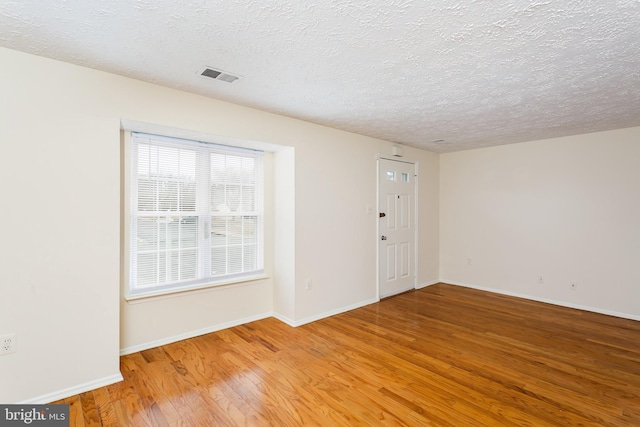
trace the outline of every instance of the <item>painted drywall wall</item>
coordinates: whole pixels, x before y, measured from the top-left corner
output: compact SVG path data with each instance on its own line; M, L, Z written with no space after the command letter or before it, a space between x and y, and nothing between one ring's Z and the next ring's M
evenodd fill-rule
M418 158L418 175L417 179L418 193L418 214L420 218L418 225L418 279L416 284L419 288L440 282L439 234L440 230L439 226L440 222L439 218L440 212L439 206L440 192L440 157L435 157L422 150L410 148L405 148L408 157Z
M0 193L3 199L0 217L2 244L0 248L0 333L17 332L17 352L0 357L0 402L11 403L25 401L67 389L117 381L119 374L119 332L118 328L119 274L119 132L118 117L103 106L116 101L106 88L93 87L102 83L95 72L6 50L0 49L0 143Z
M308 146L304 157L296 155L296 193L296 254L306 253L314 255L300 259L296 264L296 322L303 323L313 320L321 313L327 313L357 306L363 302L372 302L378 299L377 288L370 285L377 280L376 249L379 243L377 205L377 153L391 156L391 146L384 144L371 144L370 138L355 135L350 145L344 145L332 133L337 131L326 128L325 143ZM417 162L420 172L419 183L423 183L418 194L420 222L418 241L420 257L417 281L418 286L436 282L438 277L438 156L432 153L404 146L403 160ZM307 290L304 285L311 278L312 290ZM335 304L337 295L341 296L342 307Z
M470 285L547 301L640 319L640 269L638 265L640 252L640 128L625 129L440 155L440 220L441 279L446 282ZM571 282L577 285L572 291Z
M0 402L52 400L117 379L119 347L133 349L226 326L272 313L275 308L295 323L376 300L376 218L366 210L376 202L375 158L378 153L390 154L391 143L76 66L0 48L0 101L1 189L7 208L0 210L3 241L0 275L0 333L18 332L18 353L0 358ZM274 276L283 284L269 280L129 304L120 298L120 121L125 119L222 136L270 143L293 148L285 155L274 154L274 164L285 163L285 171L273 173L275 181L294 177L294 186L280 194L274 187L274 211L294 216L292 223L274 217L272 248L295 258L281 263L272 260ZM407 148L419 163L423 182L429 182L419 200L428 207L420 221L419 249L427 261L419 270L418 284L437 279L438 219L433 207L438 203L438 155ZM314 278L313 290L305 291L303 280L308 277ZM286 232L274 236L280 226Z
M273 291L273 311L280 319L290 324L294 324L295 314L295 189L295 148L288 148L274 153L274 172L273 176L274 188L273 196L274 214L273 224L274 246L274 251L278 256L274 258L274 282L278 284Z

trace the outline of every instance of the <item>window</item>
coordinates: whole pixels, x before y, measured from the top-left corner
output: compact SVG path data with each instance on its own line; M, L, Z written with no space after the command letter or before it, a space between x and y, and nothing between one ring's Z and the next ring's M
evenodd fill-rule
M144 296L232 281L259 275L263 272L262 217L262 152L140 133L131 133L129 189L130 194L129 243L129 296Z

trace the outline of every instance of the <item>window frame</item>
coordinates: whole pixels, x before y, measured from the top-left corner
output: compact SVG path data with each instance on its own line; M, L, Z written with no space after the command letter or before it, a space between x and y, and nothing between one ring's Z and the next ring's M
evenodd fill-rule
M122 281L124 285L124 296L126 300L133 300L151 297L234 284L238 284L267 278L264 269L264 163L264 150L247 148L208 141L203 141L187 138L172 136L165 136L145 131L137 131L123 130L121 135L123 153L122 160L123 173L122 194L122 220L123 224L122 235L123 240L121 261L123 266L122 273ZM222 276L205 276L194 281L189 280L151 286L146 289L142 287L136 288L132 282L132 255L133 251L132 236L132 222L135 217L132 194L136 191L134 187L137 173L133 168L134 163L133 154L133 136L136 133L148 134L160 140L166 140L173 143L183 141L189 146L196 144L205 147L209 146L215 149L221 149L228 154L253 152L260 153L253 157L257 160L257 167L255 187L256 238L257 264L255 271L226 274ZM211 232L211 218L215 216L210 208L205 214L199 210L194 216L204 215L210 219L204 229L198 228L198 233L204 231ZM198 248L202 245L211 245L211 236L205 239L198 238ZM231 212L226 217L233 217L244 216L240 213L235 214ZM202 224L201 217L198 226ZM174 213L178 216L183 214Z

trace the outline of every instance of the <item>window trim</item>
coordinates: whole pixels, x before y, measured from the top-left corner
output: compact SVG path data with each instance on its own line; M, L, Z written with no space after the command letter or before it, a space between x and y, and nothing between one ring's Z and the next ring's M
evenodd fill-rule
M269 276L264 273L255 275L247 276L232 279L215 281L203 283L186 287L165 289L133 294L125 293L125 301L132 301L145 300L150 298L159 299L165 297L176 297L180 294L227 287L232 287L262 280L269 279ZM127 291L129 287L125 287L125 291Z
M246 273L238 273L222 276L218 279L210 276L210 280L203 279L195 283L179 285L171 284L156 286L147 291L132 292L130 277L131 271L131 248L132 191L133 176L132 163L132 134L137 132L157 135L160 139L165 138L169 140L180 139L201 143L228 147L230 152L235 149L239 151L249 150L266 152L250 141L248 143L249 147L242 147L245 144L229 145L224 142L240 142L230 139L221 138L220 142L213 141L211 135L197 140L192 139L193 134L186 137L178 135L159 135L157 131L127 129L123 128L121 132L121 147L122 151L121 162L122 171L121 196L121 222L123 226L121 232L122 243L121 258L121 282L124 286L124 298L128 301L139 300L152 297L171 297L181 293L192 291L200 291L210 288L215 288L268 279L270 277L265 273L264 258L264 223L265 219L264 204L264 193L265 189L264 176L260 176L260 202L261 208L258 215L260 234L257 244L261 265L261 269ZM264 174L264 165L262 164L259 173ZM265 162L263 157L261 163Z

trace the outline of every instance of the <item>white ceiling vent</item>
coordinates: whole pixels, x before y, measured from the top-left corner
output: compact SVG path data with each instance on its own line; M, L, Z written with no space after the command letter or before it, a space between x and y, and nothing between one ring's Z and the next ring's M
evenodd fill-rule
M237 76L227 72L210 67L205 67L199 71L199 75L217 80L223 81L228 83L232 83L241 78L241 76Z

